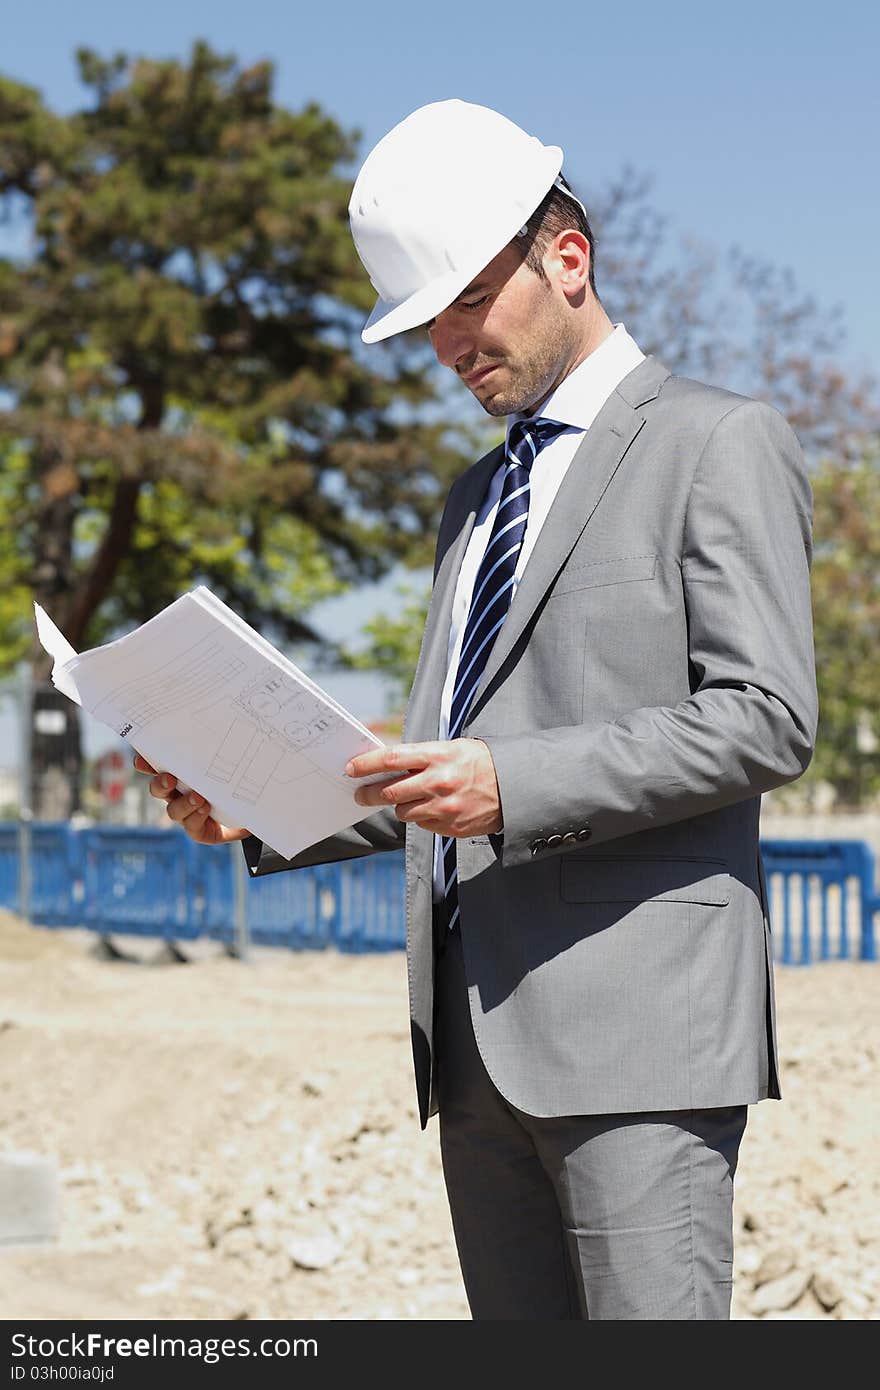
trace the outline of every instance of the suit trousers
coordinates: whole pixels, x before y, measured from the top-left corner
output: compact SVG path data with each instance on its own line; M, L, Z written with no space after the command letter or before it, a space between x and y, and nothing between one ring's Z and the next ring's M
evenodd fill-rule
M730 1315L733 1251L732 1215L733 1181L748 1107L549 1117L531 1117L507 1102L490 1080L473 1036L459 923L452 931L438 932L435 1037L442 1165L465 1288L473 1319L520 1320L726 1320Z

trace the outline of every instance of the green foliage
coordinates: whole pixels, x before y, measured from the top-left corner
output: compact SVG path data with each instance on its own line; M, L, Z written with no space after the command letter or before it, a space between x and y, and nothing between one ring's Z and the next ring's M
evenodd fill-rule
M365 350L358 334L375 296L354 250L346 211L351 186L337 168L355 157L358 132L345 133L314 102L295 113L274 103L270 63L247 68L197 42L187 63L78 54L80 74L92 97L85 110L55 117L28 86L0 77L0 210L27 212L35 232L35 251L22 263L0 260L0 390L0 493L9 522L0 544L3 619L0 671L17 661L32 642L31 599L42 601L76 647L91 645L122 626L145 619L193 583L206 582L245 617L286 641L320 640L305 618L313 603L359 580L375 580L394 562L426 563L449 478L462 467L461 449L446 425L426 422L423 408L434 396L426 341Z
M833 785L842 804L856 806L880 795L880 542L880 456L876 451L854 467L826 460L813 476L815 548L812 575L814 626L820 717L816 753L804 781L807 786L823 780Z
M367 641L359 650L347 650L343 655L355 669L380 670L389 682L393 708L398 711L404 709L413 683L431 591L430 585L417 589L407 583L397 586L396 592L405 602L401 610L393 616L381 613L364 625L363 631Z

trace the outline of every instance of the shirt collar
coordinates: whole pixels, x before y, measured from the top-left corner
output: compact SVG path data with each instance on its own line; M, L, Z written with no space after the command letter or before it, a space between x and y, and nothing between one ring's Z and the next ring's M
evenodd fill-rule
M594 351L566 376L540 409L538 415L547 417L583 431L589 428L613 390L645 357L622 323L619 323ZM533 418L524 412L517 412L507 417L507 434L517 420Z

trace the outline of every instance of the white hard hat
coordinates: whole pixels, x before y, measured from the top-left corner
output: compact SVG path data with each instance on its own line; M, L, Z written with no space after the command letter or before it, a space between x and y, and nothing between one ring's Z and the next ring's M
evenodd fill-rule
M373 343L437 317L514 237L557 180L564 156L559 146L546 146L495 110L454 99L419 107L383 137L368 155L356 179L348 207L355 246L379 298L361 334L364 343Z

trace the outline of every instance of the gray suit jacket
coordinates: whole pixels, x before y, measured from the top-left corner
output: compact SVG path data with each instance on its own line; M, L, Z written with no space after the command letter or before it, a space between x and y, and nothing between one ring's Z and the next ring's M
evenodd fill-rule
M650 355L622 380L585 435L549 513L489 659L463 734L484 739L493 754L501 797L504 833L458 841L461 929L474 1030L484 1063L500 1092L519 1109L536 1116L730 1106L779 1095L769 914L759 847L760 794L799 777L811 759L817 721L810 587L812 493L798 441L781 414L763 403L670 373ZM254 840L244 842L249 861L260 874L406 846L408 972L415 1067L422 1126L436 1107L432 1039L435 950L432 926L432 836L388 809L286 861ZM455 582L473 522L502 453L496 448L458 479L450 492L439 530L433 595L405 724L405 742L436 739Z

